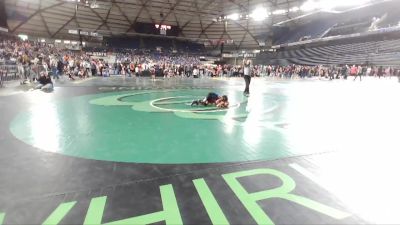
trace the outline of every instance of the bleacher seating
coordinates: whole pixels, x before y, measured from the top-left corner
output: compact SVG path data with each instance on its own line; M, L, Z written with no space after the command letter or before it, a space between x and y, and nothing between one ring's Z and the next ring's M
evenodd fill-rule
M185 52L197 52L201 53L205 52L205 48L203 44L200 44L188 41L182 41L178 40L174 43L176 44L176 48L178 51Z
M362 33L368 31L373 21L374 17L381 19L381 20L378 24L377 28L383 28L391 26L398 25L400 21L400 15L398 12L399 6L398 1L383 1L378 4L376 4L372 7L362 7L358 9L349 11L345 11L342 13L318 13L310 16L310 21L300 25L294 25L289 22L287 27L278 27L274 28L274 38L273 45L285 44L299 41L299 39L306 36L310 36L312 38L324 37L357 33Z
M168 50L173 48L172 40L170 39L164 38L166 39L158 38L143 38L144 47L148 49L153 49L159 47L163 48L164 49Z
M157 37L113 37L106 40L107 46L108 48L125 49L147 49L151 51L156 49L157 47L161 47L164 51L176 50L179 52L191 53L196 54L205 53L205 48L203 44L193 42L184 40L174 40L169 38Z
M393 14L388 14L384 21L382 21L379 25L380 28L389 27L391 27L396 26L400 24L400 17L397 12L396 14L392 13Z
M330 31L325 34L325 37L340 35L344 35L356 33L360 33L367 32L369 27L370 27L372 20L369 16L365 18L361 18L363 19L349 21L345 23L338 24L334 26L330 29Z
M140 47L140 37L110 37L112 38L107 38L106 41L107 47L116 48L124 48L139 49Z
M317 65L322 64L362 64L367 63L379 65L400 65L400 39L394 39L396 40L375 41L371 41L359 43L328 45L300 49L288 50L272 53L265 53L260 55L257 59L258 63L263 64L287 65L292 64Z
M275 44L279 44L295 42L299 41L302 37L308 36L311 39L320 37L323 33L335 24L335 21L326 20L323 20L319 21L315 21L311 23L299 26L299 27L288 32L284 35L283 35L278 39L274 41Z

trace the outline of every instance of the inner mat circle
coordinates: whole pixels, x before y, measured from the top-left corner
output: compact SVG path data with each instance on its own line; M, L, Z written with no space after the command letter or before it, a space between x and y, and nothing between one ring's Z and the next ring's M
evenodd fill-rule
M281 103L279 99L273 96L261 96L256 108L250 107L248 99L242 95L241 91L227 90L212 90L220 94L228 95L232 107L222 110L212 106L190 106L191 101L197 99L205 97L211 90L203 89L188 90L115 92L75 97L69 99L43 103L18 114L11 123L10 130L15 137L28 144L45 151L82 158L107 161L164 164L181 164L235 162L254 160L265 160L291 156L286 144L282 144L283 136L279 126L274 126L274 121L281 121L280 114L276 112L278 107Z

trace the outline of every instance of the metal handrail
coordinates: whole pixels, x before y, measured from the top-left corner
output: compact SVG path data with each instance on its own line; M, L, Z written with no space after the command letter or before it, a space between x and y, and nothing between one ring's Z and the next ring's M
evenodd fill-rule
M0 65L0 87L4 86L4 82L16 80L18 80L20 76L18 74L18 69L16 65Z

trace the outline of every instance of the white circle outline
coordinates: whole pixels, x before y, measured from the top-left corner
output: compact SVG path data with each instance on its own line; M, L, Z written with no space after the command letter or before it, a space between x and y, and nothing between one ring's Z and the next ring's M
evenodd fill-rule
M255 126L258 127L259 127L271 129L283 132L283 129L279 127L276 125L284 122L273 122L263 121L259 121L260 123ZM234 125L237 126L243 127L246 126L244 123L236 121L234 118L235 117L224 117L218 120L221 120L219 121L225 124L229 123ZM264 114L268 114L274 111L279 107L279 103L277 101L273 100L273 105L269 108L263 111L262 113Z

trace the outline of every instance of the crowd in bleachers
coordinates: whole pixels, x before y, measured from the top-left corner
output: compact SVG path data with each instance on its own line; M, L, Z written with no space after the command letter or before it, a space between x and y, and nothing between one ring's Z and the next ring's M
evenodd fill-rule
M139 49L156 50L157 48L161 48L165 51L171 51L175 50L178 53L193 53L197 54L201 53L205 53L205 49L204 44L197 43L185 40L176 40L167 38L153 37L109 37L104 41L108 48L131 49Z
M2 36L0 40L0 63L4 65L15 65L18 73L23 79L31 81L37 80L40 74L51 74L56 80L61 75L67 75L70 79L83 78L90 76L108 76L112 74L130 76L141 76L142 74L149 73L167 77L187 74L185 75L193 74L194 67L200 69L200 64L199 56L184 54L174 54L170 52L165 52L145 50L117 49L102 49L105 53L103 58L91 55L93 49L78 51L72 51L55 47L54 44L49 44L33 41L23 41L11 36ZM114 57L107 58L110 54Z
M282 78L287 78L300 77L298 78L315 77L324 78L332 80L337 79L347 79L350 75L351 77L362 76L385 77L400 76L400 68L387 66L388 67L380 66L356 65L326 65L310 66L298 65L278 66L267 65L265 66L258 66L259 70L253 70L256 75L261 74L267 76Z
M243 65L203 65L200 61L198 56L186 54L174 54L152 50L112 49L108 48L86 49L86 51L73 51L57 48L52 44L29 41L22 41L14 37L7 36L0 39L0 63L7 64L15 64L16 72L23 80L32 82L39 79L40 75L49 75L58 80L61 75L65 75L72 80L94 76L108 76L112 75L133 76L172 77L176 76L211 77L232 77L243 76ZM342 60L348 52L365 54L363 51L372 51L377 49L381 52L392 51L400 40L382 41L370 43L366 42L357 44L318 47L306 49L286 51L267 56L264 62L279 62L269 65L262 63L255 63L251 70L253 76L266 76L284 78L291 78L297 76L301 78L310 77L325 77L330 79L341 78L345 79L349 76L361 75L368 76L399 76L400 68L391 66L345 66L351 64L333 60L336 54ZM114 55L112 61L107 60L93 56L92 52L103 52L103 56ZM323 59L328 54L332 63L327 64ZM358 64L364 60L357 59L354 64ZM287 60L282 64L279 60ZM313 58L318 59L310 63Z
M269 77L283 79L302 78L316 78L333 80L336 79L346 79L349 77L363 76L378 77L393 77L397 76L400 80L400 67L382 66L360 65L319 65L315 66L299 65L293 65L284 66L278 65L251 65L251 75L255 77ZM225 65L216 67L215 75L223 77L238 77L243 76L243 65Z

